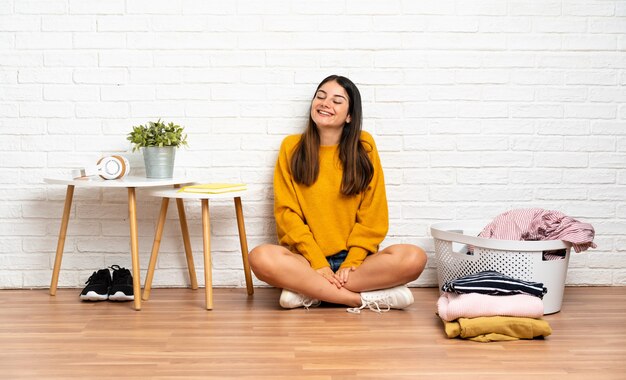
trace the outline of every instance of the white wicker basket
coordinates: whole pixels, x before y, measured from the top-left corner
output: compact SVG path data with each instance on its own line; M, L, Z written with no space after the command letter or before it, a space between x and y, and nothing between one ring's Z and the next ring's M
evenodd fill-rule
M477 236L480 232L489 222L444 222L431 225L431 233L434 239L439 288L446 282L453 279L487 270L493 270L518 279L529 281L542 282L548 290L543 299L544 305L544 314L556 313L561 309L566 275L570 254L571 244L560 240L536 241L520 241L502 240L482 238ZM565 250L565 256L559 259L545 260L544 252L553 250ZM469 246L473 247L473 252L468 252Z

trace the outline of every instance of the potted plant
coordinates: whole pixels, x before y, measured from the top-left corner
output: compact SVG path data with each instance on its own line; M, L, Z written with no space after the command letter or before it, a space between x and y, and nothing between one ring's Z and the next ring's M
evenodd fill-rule
M154 122L150 121L145 125L133 126L133 130L129 133L127 138L133 145L133 152L140 149L142 150L145 164L147 178L173 178L173 172L176 148L180 146L188 146L187 141L187 135L183 132L185 128L171 122L166 124L160 120Z

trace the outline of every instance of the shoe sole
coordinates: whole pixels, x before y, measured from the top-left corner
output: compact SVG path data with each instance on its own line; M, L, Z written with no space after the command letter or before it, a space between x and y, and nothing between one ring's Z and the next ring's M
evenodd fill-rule
M104 301L108 299L109 298L108 294L98 294L94 291L90 291L86 293L88 294L81 294L79 298L83 301Z
M108 295L108 299L111 301L130 301L134 300L134 295L127 295L120 291L116 292L116 293Z

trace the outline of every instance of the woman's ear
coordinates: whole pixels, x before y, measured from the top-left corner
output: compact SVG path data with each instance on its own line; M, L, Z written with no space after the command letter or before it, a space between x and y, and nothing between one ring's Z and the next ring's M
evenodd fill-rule
M350 123L351 121L351 117L352 116L348 115L347 114L346 123Z

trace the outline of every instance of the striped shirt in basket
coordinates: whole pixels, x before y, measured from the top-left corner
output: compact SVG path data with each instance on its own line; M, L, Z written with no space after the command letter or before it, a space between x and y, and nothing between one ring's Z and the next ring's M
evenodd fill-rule
M484 271L478 273L451 280L443 284L441 289L446 292L452 292L460 294L469 293L475 293L495 295L529 294L541 298L548 292L542 283L533 282L516 279L495 271Z

